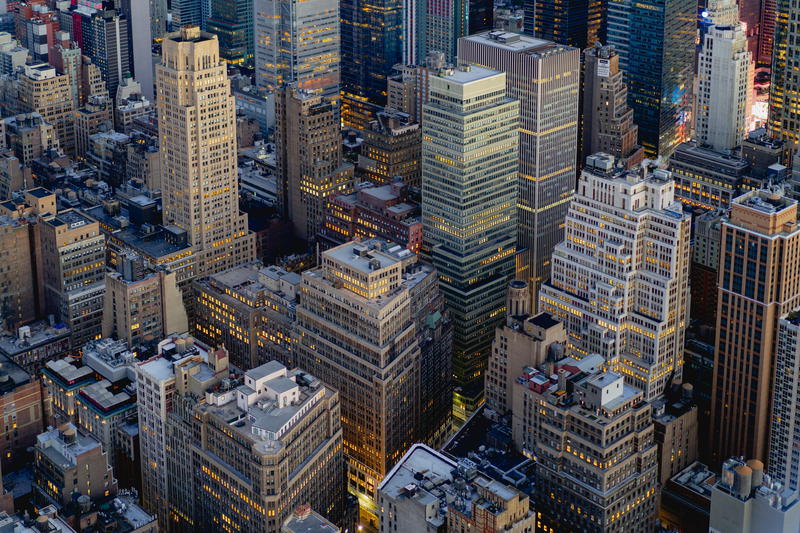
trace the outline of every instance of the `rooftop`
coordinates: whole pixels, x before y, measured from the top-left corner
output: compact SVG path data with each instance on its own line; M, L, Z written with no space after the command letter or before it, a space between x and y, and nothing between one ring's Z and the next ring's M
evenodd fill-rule
M0 337L0 353L13 357L18 354L22 353L37 347L46 345L60 339L67 339L70 335L71 331L67 326L60 324L52 326L46 321L40 321L18 328L16 334L6 333Z
M491 69L489 69L475 65L462 65L457 68L448 68L440 70L437 75L439 77L458 84L465 84L500 75L504 73Z
M490 44L495 47L519 53L524 53L528 55L559 52L574 50L574 48L549 41L535 38L529 35L503 31L499 30L494 30L486 32L474 34L460 39L467 41L478 42L484 44Z
M64 469L77 467L80 456L94 450L102 450L100 442L91 436L84 435L70 422L58 428L50 428L37 436L36 448L53 463L59 467Z
M84 365L80 365L78 360L68 357L61 359L53 360L46 362L43 371L47 376L59 382L61 386L70 389L77 388L87 383L94 381L94 371L89 367Z
M310 508L298 509L283 525L283 531L290 533L336 533L341 530L317 513L310 510Z

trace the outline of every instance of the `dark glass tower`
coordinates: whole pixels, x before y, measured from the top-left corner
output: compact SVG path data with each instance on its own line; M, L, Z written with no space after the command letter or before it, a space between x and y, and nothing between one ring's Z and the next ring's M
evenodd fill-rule
M362 0L342 0L340 5L341 13L341 64L342 114L345 125L360 129L364 129L376 111L386 105L387 92L387 77L392 71L393 66L402 61L403 41L403 0L380 0L369 2Z
M648 156L670 155L678 144L688 138L697 25L696 20L696 0L643 0L635 2L624 0L609 0L609 23L608 42L620 52L620 64L627 73L629 92L628 98L630 106L634 109L635 121L639 126L639 140ZM611 21L612 12L616 23L627 22L628 33L612 32Z
M493 16L494 4L493 0L469 0L468 17L468 29L469 35L494 29L494 21Z
M582 50L605 38L601 34L603 27L604 0L525 0L523 5L524 9L524 32L537 38L551 41L561 44L578 47Z
M252 63L254 52L253 15L253 0L212 0L211 6L212 10L212 16L207 22L208 31L217 35L219 40L220 56L230 64L248 64Z

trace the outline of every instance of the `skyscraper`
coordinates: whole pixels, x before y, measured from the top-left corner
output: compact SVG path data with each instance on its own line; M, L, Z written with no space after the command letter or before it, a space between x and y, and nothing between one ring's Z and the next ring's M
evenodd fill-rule
M166 32L167 26L167 0L149 0L149 16L151 27L150 32L153 39L161 39Z
M800 67L800 30L797 23L790 21L796 7L790 0L778 0L771 74L772 78L770 92L769 131L772 136L785 141L789 146L790 152L794 153L797 149L800 136L800 81L795 74Z
M363 130L373 118L375 113L386 104L387 78L391 73L394 65L402 61L403 46L404 0L378 0L374 2L367 2L363 0L342 0L340 4L341 16L341 64L342 116L345 125Z
M634 119L639 127L639 139L648 156L670 155L676 146L688 137L689 114L691 109L690 97L693 78L695 51L697 4L690 0L647 0L640 2L631 2L627 0L609 0L608 11L608 44L613 45L620 55L620 63L627 76L629 91L628 102L634 110Z
M304 271L297 314L296 336L293 343L295 362L340 393L344 450L347 461L347 490L358 497L363 520L376 528L378 512L375 502L377 485L419 436L421 409L420 392L430 393L430 383L421 384L421 351L413 314L411 286L404 277L413 271L416 256L407 250L379 241L368 241L364 243L351 242L321 253L321 268ZM434 275L433 270L428 267L428 275Z
M317 234L324 222L326 201L333 195L351 192L353 187L353 164L343 162L338 108L334 97L327 97L297 88L292 84L278 90L276 97L277 159L278 176L280 185L279 200L287 217L293 222L295 237L310 244L314 242Z
M797 378L800 373L800 340L797 335L800 331L800 314L796 310L781 317L778 323L775 357L775 379L771 401L771 423L769 444L768 469L770 476L789 490L796 491L800 488L800 450L797 445L797 436L800 431L800 382Z
M458 39L469 34L469 8L474 2L469 0L442 0L423 2L426 7L424 17L423 46L418 53L418 58L423 58L432 52L442 52L447 63L452 64L456 60L457 44Z
M298 88L306 90L320 90L324 96L338 96L340 77L340 54L339 3L332 0L311 0L304 2L292 2L285 0L254 0L255 68L256 86L274 90L292 82L296 83Z
M722 223L715 350L711 409L710 446L712 466L720 464L726 457L743 455L765 461L768 453L770 410L779 317L800 307L800 278L797 274L800 264L800 228L797 224L797 203L783 196L777 191L760 190L748 192L733 201L728 220Z
M463 38L459 42L459 60L505 72L507 95L520 101L519 179L517 187L517 278L528 281L534 298L543 282L548 279L550 270L550 257L555 246L563 237L562 227L569 203L574 193L577 153L578 94L580 85L580 53L578 49L526 36L495 31Z
M45 64L25 65L25 72L19 76L19 100L17 104L21 111L39 113L44 120L55 127L60 149L67 154L74 154L75 146L74 119L74 103L71 90L69 76L65 74L58 74L54 68Z
M582 50L602 40L602 34L604 23L604 2L600 0L524 0L523 5L525 14L524 21L524 33L541 39L576 47Z
M196 257L198 275L221 271L240 263L252 260L255 252L254 241L247 228L247 215L239 212L235 125L235 106L225 65L220 61L216 36L201 32L197 26L189 26L166 36L162 44L162 61L157 70L159 128L162 163L163 216L165 224L173 224L184 231Z
M584 531L596 533L653 532L658 498L657 459L651 405L645 401L642 391L626 383L621 374L605 370L603 358L592 354L578 361L570 357L551 363L547 367L519 369L514 385L512 432L516 447L535 458L536 509L543 531ZM557 378L549 378L555 371Z
M253 62L254 52L254 0L211 0L211 16L206 22L206 31L217 35L219 39L220 56L229 63L240 65L249 65Z
M598 44L584 52L583 90L582 106L583 116L581 147L581 160L597 152L609 153L629 168L641 162L644 156L642 148L638 143L638 126L634 123L633 111L628 105L627 99L628 93L624 78L624 74L619 65L620 58L612 46L602 46Z
M748 50L745 32L735 12L730 6L735 10L735 2L728 0L724 2L718 2L709 14L712 24L706 31L698 63L698 76L699 86L696 109L696 138L702 144L706 144L716 151L730 150L739 147L747 132L753 77L753 67L752 56Z
M519 103L506 96L506 74L481 67L465 65L455 69L450 69L430 78L430 98L423 108L422 209L425 246L432 262L439 272L441 285L454 323L454 344L453 371L457 388L454 400L454 417L463 420L478 406L482 397L483 375L495 327L502 322L506 285L514 271L518 154Z
M81 14L81 49L100 69L110 95L115 95L117 88L125 76L131 74L130 54L129 49L132 42L136 43L137 53L140 65L145 65L146 54L142 49L141 35L131 36L128 31L129 27L127 19L121 10L111 9L93 10L88 14ZM139 18L137 25L143 21Z
M658 169L648 176L647 169L623 170L614 167L614 158L603 153L588 157L578 183L578 193L571 204L567 217L564 241L554 249L551 281L543 286L540 295L540 309L564 322L567 333L567 354L578 359L591 354L599 354L632 385L643 391L645 400L651 401L661 395L674 377L680 377L683 363L682 355L689 308L690 219L674 196L675 185L669 172Z

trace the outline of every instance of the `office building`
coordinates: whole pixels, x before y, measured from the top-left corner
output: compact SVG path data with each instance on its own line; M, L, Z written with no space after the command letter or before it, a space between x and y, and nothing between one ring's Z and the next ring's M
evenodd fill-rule
M9 32L0 32L0 73L9 75L16 73L18 69L26 63L29 51L18 43Z
M122 10L112 9L107 9L101 4L98 8L90 8L83 11L76 11L80 16L73 16L73 31L76 35L76 26L79 26L80 36L77 40L82 52L99 68L110 95L115 95L118 86L126 75L131 75L131 55L130 46L134 45L134 51L137 55L136 59L141 66L149 56L142 49L143 43L141 34L133 35L129 34L129 22ZM136 20L134 28L139 29L140 20ZM146 76L142 76L141 81L145 82Z
M321 267L303 272L293 350L296 364L340 392L342 407L344 449L347 462L347 490L358 497L363 524L377 527L376 489L381 480L413 442L421 436L421 416L426 416L430 435L449 423L449 410L434 415L434 411L423 411L423 405L447 405L449 389L446 385L449 369L447 357L432 359L436 352L422 352L420 342L424 340L416 324L426 316L424 302L436 294L435 286L427 283L437 277L434 270L417 262L415 254L398 246L375 239L362 243L352 242L321 253ZM415 291L422 282L426 290ZM444 378L445 386L437 376Z
M115 494L117 490L117 483L107 455L100 442L94 438L83 434L70 422L57 428L51 428L37 436L34 450L35 460L33 465L35 482L34 489L37 501L41 505L50 505L65 506L71 502L74 494L85 495L95 500Z
M583 77L581 161L594 153L601 152L611 154L626 167L630 168L640 163L644 156L643 149L638 143L638 127L634 121L633 111L627 104L628 91L623 72L620 68L618 54L612 46L603 46L598 43L583 52Z
M71 328L73 347L79 347L101 334L103 305L105 290L105 265L106 253L105 238L100 231L98 222L75 210L69 209L42 220L37 226L39 232L40 256L37 260L37 268L46 311Z
M721 224L723 220L723 210L707 211L694 219L694 240L692 248L692 261L690 269L691 301L691 318L698 321L702 324L711 327L716 326L717 300L717 286L719 271Z
M167 30L167 21L168 17L167 0L149 0L149 10L150 30L151 38L159 40L163 37Z
M410 116L401 112L383 111L378 113L375 121L370 122L369 127L364 132L358 160L357 173L367 181L380 185L389 184L399 177L407 186L419 188L420 184L420 156L422 139L420 123L410 121Z
M530 309L530 296L527 285L523 282L516 280L509 283L506 323L496 331L488 364L485 383L485 398L487 407L500 415L510 413L512 406L512 390L520 370L528 366L539 366L547 360L552 360L556 354L563 352L566 341L566 335L563 324L555 320L546 313L532 315Z
M653 404L654 439L658 449L658 482L661 487L665 486L669 480L698 459L699 449L699 443L698 408L693 399L693 385L689 383L680 384L676 379L663 397L656 400Z
M6 200L11 198L12 192L27 189L32 187L33 181L30 167L23 165L18 157L9 149L4 149L0 148L0 200Z
M798 126L800 122L800 82L794 74L800 67L800 42L797 24L791 20L796 6L791 5L790 0L776 0L774 46L772 57L768 128L771 136L785 142L790 152L794 154L797 150L800 133Z
M713 464L719 464L729 456L742 454L762 461L767 460L771 401L779 318L800 306L800 282L796 275L800 257L800 229L797 225L797 203L783 196L779 190L757 190L735 198L728 217L721 225L716 331L709 448Z
M791 143L787 141L770 134L765 128L759 128L749 133L742 143L741 156L752 165L750 173L752 177L763 180L768 177L774 165L788 159L791 149Z
M38 377L25 371L9 357L2 355L0 359L0 374L8 378L0 382L0 408L10 423L0 427L0 458L2 472L10 472L29 463L30 457L29 449L36 443L37 435L43 431L49 415L47 411L47 396Z
M154 107L151 101L144 97L144 95L134 93L127 97L123 98L119 97L120 92L118 87L118 94L115 106L113 110L114 129L126 135L131 135L134 129L134 123L137 118L149 116L153 111Z
M254 264L239 266L193 282L193 289L196 301L196 322L193 329L198 339L210 345L224 345L228 351L231 363L238 368L250 369L270 361L277 361L285 365L293 365L291 342L295 319L295 310L298 300L298 290L301 280L299 275L274 266L260 268Z
M535 516L528 496L509 486L488 477L478 471L475 463L465 458L457 462L445 455L419 443L413 445L384 479L378 489L378 499L381 510L381 531L389 533L433 533L439 531L469 531L473 529L488 533L534 531Z
M613 45L620 57L620 65L625 72L629 91L627 100L634 111L634 120L639 127L639 139L648 157L669 156L680 142L688 140L691 121L691 91L693 83L696 50L697 16L697 4L688 0L669 2L662 0L649 0L637 3L626 0L609 0L607 6L607 44Z
M37 302L34 291L36 274L32 266L32 255L35 251L35 244L31 238L31 231L36 222L36 215L13 216L2 212L0 216L0 260L8 267L0 273L0 284L3 288L0 298L0 319L3 329L14 331L17 326L33 321L37 316Z
M104 302L103 324L102 333L103 337L112 337L126 341L129 346L137 346L149 341L162 338L171 333L186 332L188 328L188 321L181 294L176 282L176 273L159 269L155 270L144 267L142 258L135 254L130 253L117 258L117 272L107 272L105 279L106 292Z
M580 50L523 35L490 32L465 38L459 41L459 60L506 72L506 95L520 101L519 172L517 199L517 256L516 278L528 281L535 303L540 285L550 277L550 256L563 235L562 227L569 203L574 193L577 157L580 73Z
M314 0L298 3L292 3L285 0L253 0L254 5L255 61L255 78L257 88L273 91L293 82L301 89L313 91L319 90L325 97L338 97L340 78L340 22L339 3L331 0Z
M196 26L200 27L205 24L205 20L211 15L210 10L210 0L172 0L170 3L170 12L172 16L171 23L171 27L175 29L179 29L186 26Z
M320 242L324 247L336 246L357 239L377 237L393 242L406 248L415 253L420 253L423 240L423 229L419 204L412 195L408 185L402 181L394 181L389 184L378 185L368 182L362 182L357 185L355 193L333 196L327 201L324 226L318 236Z
M374 3L366 3L361 0L345 0L340 3L341 33L341 70L342 116L344 125L361 130L365 129L377 112L386 105L387 78L392 72L393 66L403 60L404 0L380 0ZM445 0L441 9L446 10L446 5L452 0Z
M416 24L422 24L422 32L419 38L419 48L416 53L417 58L424 58L432 52L442 53L446 62L451 65L456 62L457 45L458 39L470 34L469 27L469 20L472 13L468 10L478 0L445 0L441 2L422 2L424 9L423 18Z
M592 355L579 360L567 358L538 369L529 366L521 370L514 389L512 430L516 446L527 455L535 457L536 500L534 506L546 531L579 530L598 532L653 531L656 512L657 492L657 453L650 405L645 401L642 391L627 384L622 375L601 369L606 363L600 355Z
M659 514L659 519L663 527L677 529L686 533L708 533L710 516L711 498L713 487L717 480L716 474L710 471L707 466L699 462L694 462L671 479L662 487Z
M579 359L591 354L599 354L632 385L643 391L645 400L651 401L661 395L674 377L681 377L682 355L689 308L690 216L674 198L675 185L669 172L659 169L649 173L645 167L627 171L614 167L614 158L603 153L588 157L578 183L578 193L570 206L566 221L565 240L554 249L551 280L541 289L540 310L563 322L568 335L567 354Z
M752 165L745 158L726 152L718 151L693 141L689 141L679 144L670 158L668 169L672 173L676 186L675 190L676 198L688 208L699 208L704 211L730 208L732 202L745 188L746 183L752 174Z
M727 5L720 3L708 12L712 25L707 28L698 60L698 83L695 124L695 137L700 144L707 145L717 151L732 150L740 145L749 128L752 86L754 77L753 57L748 50L745 31L736 14L730 12L730 4L736 5L734 0L727 0Z
M205 29L210 33L217 35L219 41L220 57L230 64L237 65L251 65L254 57L254 0L211 0L211 17L205 21Z
M160 527L164 528L170 519L177 520L181 516L169 514L169 499L168 488L170 479L187 482L187 476L173 477L167 475L167 414L174 408L176 392L188 387L197 394L202 394L205 390L229 377L227 355L224 348L212 349L199 343L191 335L171 335L158 343L157 355L146 361L139 363L135 366L141 461L142 491L142 504L147 511L158 516Z
M547 0L541 1L527 0L523 2L524 14L524 33L531 36L561 44L575 47L583 50L605 39L601 36L604 29L604 2L597 0L568 0L564 2L556 0Z
M133 76L140 83L146 97L152 100L154 96L154 64L152 50L154 36L152 32L154 26L159 26L159 21L150 18L154 15L158 17L161 13L153 13L153 8L158 9L158 0L148 2L150 3L134 0L121 0L118 4L124 17L127 33L130 39L128 46L129 56L128 60L129 70L128 77ZM164 28L157 28L159 39L164 33ZM126 78L124 73L117 86L123 83Z
M279 184L279 199L286 215L293 223L295 235L299 240L312 244L323 224L327 199L333 195L352 192L353 182L353 165L343 161L340 134L339 110L335 100L292 86L279 89L276 100L277 136L277 165Z
M158 103L158 116L173 118L159 121L159 128L162 180L163 221L184 230L195 255L196 274L201 275L221 271L254 258L254 240L247 227L247 215L240 213L238 206L238 182L236 169L235 106L224 64L220 59L216 36L201 32L197 26L191 26L166 36L162 44L162 63L157 67Z
M772 482L764 473L764 467L760 460L750 460L746 462L732 458L725 461L720 478L712 488L710 515L709 532L753 533L764 531L779 533L791 533L795 531L800 520L800 499L797 492L784 488L778 483Z
M55 127L44 119L41 114L34 112L20 114L3 119L2 124L5 146L12 150L15 156L23 165L30 165L32 161L39 158L46 152L50 150L60 150L59 141Z
M69 76L65 74L58 74L54 67L43 64L26 65L24 74L20 74L18 82L19 98L17 104L21 112L32 113L39 113L44 120L55 127L60 149L65 153L69 155L74 153L75 146L74 127L74 106Z
M514 272L514 255L517 249L515 230L517 223L516 209L519 142L519 103L507 96L506 74L481 67L465 65L455 69L443 70L439 76L430 77L430 99L423 109L422 188L422 209L424 246L432 264L437 270L453 324L453 371L456 390L454 397L454 417L463 422L482 400L483 378L494 330L502 321L506 287Z
M775 379L771 401L771 423L769 443L768 471L773 480L779 482L788 489L795 491L800 490L800 449L796 446L797 436L800 431L800 385L796 377L800 371L800 348L798 342L798 331L800 331L800 313L793 311L780 318L778 324L775 359Z
M113 128L111 106L113 101L107 96L103 95L101 96L90 96L85 106L76 111L74 121L76 147L75 148L75 156L83 160L89 150L89 139L91 135L98 133L104 130L109 130Z
M218 524L238 524L243 532L280 533L283 524L297 506L306 503L338 521L340 517L344 496L344 463L342 455L342 428L340 420L340 396L317 378L299 369L291 370L273 360L245 372L243 377L224 382L213 390L189 379L188 385L176 379L175 408L168 414L168 441L167 466L171 513L177 530L215 530ZM200 440L193 436L206 435Z

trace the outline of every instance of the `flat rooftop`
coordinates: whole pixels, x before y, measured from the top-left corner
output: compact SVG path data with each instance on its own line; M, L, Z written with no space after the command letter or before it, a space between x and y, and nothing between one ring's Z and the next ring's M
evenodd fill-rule
M350 242L345 244L331 249L322 254L329 257L336 261L367 274L389 267L398 263L399 259L386 254L379 250L371 249L364 243ZM377 261L377 267L372 266L374 261Z
M502 74L501 72L491 69L489 69L475 65L467 65L455 68L443 69L436 76L458 84L466 84Z
M546 52L574 50L574 48L549 41L535 38L529 35L499 30L494 30L463 37L459 40L488 44L498 48L515 52L531 54L539 52Z

